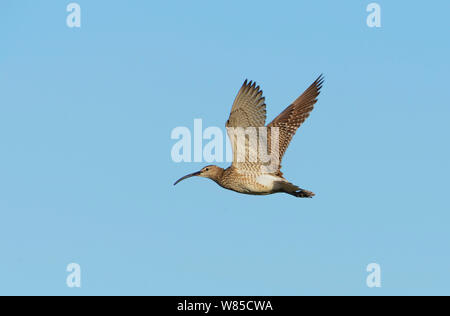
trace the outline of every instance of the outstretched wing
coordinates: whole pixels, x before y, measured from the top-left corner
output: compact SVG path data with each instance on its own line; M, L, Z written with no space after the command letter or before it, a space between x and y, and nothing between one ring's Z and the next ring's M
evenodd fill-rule
M278 146L279 158L280 162L291 140L300 126L308 117L313 109L314 105L317 101L317 98L320 92L324 79L321 74L310 87L288 107L281 113L270 123L268 125L269 130L274 127L278 127L278 139L279 137ZM269 147L272 140L270 136L272 132L268 131Z
M264 127L266 119L266 106L262 91L258 85L257 87L255 82L245 80L234 101L228 121L226 123L227 132L232 146L233 154L233 166L240 168L244 168L247 164L250 168L249 157L252 153L257 154L257 148L254 146L250 146L249 139L236 137L238 133L242 133L245 128L253 128ZM238 161L238 152L243 153L247 157Z
M262 95L263 93L259 86L256 86L255 82L245 80L234 101L229 118L226 124L226 127L256 127L265 125L266 115L266 108L265 99Z

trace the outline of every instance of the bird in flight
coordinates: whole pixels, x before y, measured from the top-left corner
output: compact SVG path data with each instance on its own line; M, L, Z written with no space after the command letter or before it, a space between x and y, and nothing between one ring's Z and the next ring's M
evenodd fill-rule
M265 127L266 115L266 106L262 91L254 82L245 80L234 101L229 118L226 124L227 131L233 151L233 158L232 165L226 169L213 165L208 165L199 171L187 175L176 181L174 185L185 179L196 176L208 178L214 181L223 188L241 193L255 195L266 195L276 193L286 193L296 197L307 198L314 197L314 193L294 185L284 178L281 170L281 160L291 140L299 127L312 112L325 78L321 75L299 97L270 123ZM251 140L252 134L257 136L257 142ZM264 159L260 158L264 148L266 155ZM267 159L268 155L272 159Z

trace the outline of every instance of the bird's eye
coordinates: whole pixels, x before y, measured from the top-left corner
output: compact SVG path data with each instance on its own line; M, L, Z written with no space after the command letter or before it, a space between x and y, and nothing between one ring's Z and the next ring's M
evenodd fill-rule
M208 171L210 169L206 168L205 171Z

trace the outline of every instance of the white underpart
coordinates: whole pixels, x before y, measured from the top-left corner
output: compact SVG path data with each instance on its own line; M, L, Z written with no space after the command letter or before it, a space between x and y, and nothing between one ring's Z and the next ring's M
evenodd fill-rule
M285 182L286 180L280 177L269 174L262 174L256 178L256 181L260 184L264 186L269 190L276 190L280 188L281 188L281 186L280 182Z

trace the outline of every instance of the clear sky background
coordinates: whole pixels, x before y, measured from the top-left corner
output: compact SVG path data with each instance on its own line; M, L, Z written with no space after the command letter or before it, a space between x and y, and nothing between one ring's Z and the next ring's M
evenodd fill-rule
M0 1L0 294L121 295L331 295L450 294L449 132L450 96L448 76L450 72L449 14L450 2L377 1L382 9L381 29L366 26L366 6L372 1L77 1L81 6L81 29L67 28L67 1ZM234 96L245 78L257 81L265 92L269 121L294 100L322 72L327 78L315 110L294 138L283 161L283 172L290 181L317 194L313 199L298 199L283 193L264 197L242 195L225 190L208 180L195 178L173 187L175 179L201 168L205 163L173 163L170 152L175 142L169 135L176 126L193 127L193 119L202 117L204 126L225 126ZM68 288L66 266L74 261L82 266L82 288ZM367 288L367 264L379 263L382 270L382 288Z

